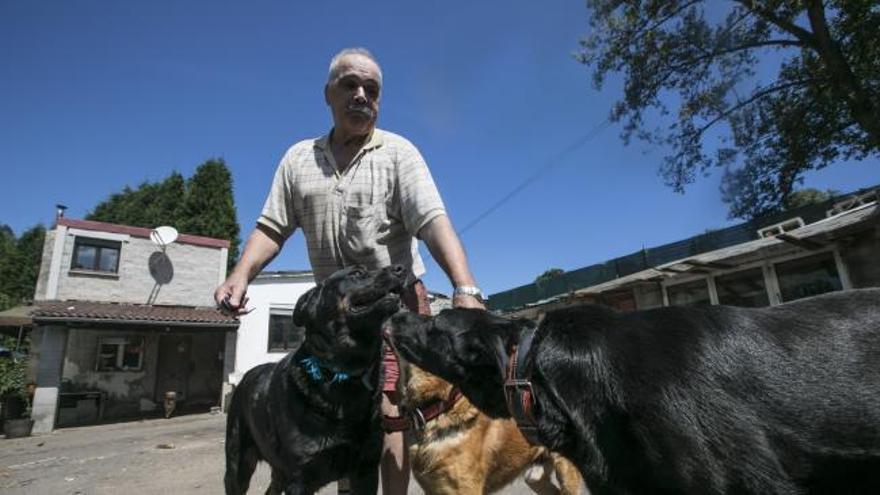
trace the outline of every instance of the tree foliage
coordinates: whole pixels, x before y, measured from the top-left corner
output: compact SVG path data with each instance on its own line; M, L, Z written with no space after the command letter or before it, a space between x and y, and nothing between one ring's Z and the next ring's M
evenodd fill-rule
M209 160L197 168L196 172L187 182L182 212L181 227L184 231L229 240L231 244L229 252L230 270L238 258L239 230L233 196L231 173L222 160Z
M556 277L565 273L565 270L558 268L550 268L544 272L535 279L535 283L539 285L543 284Z
M578 60L592 67L594 84L600 88L610 73L623 73L624 95L613 107L610 120L623 122L622 137L628 144L632 137L670 149L661 166L661 175L679 193L700 174L708 174L713 167L725 168L721 191L732 217L753 217L779 208L802 181L805 171L822 168L840 159L862 159L880 152L880 10L875 2L866 0L732 0L724 3L705 0L647 0L633 3L616 0L588 0L590 32L582 41ZM778 61L774 77L765 77L768 61ZM661 122L672 121L668 128L650 126L657 116Z
M149 228L165 225L175 226L180 232L229 240L230 244L228 263L230 270L238 257L238 247L240 243L240 231L236 216L231 173L222 159L211 159L200 165L191 178L185 180L181 174L175 172L160 182L154 183L144 182L136 190L126 186L122 192L114 194L96 206L86 219Z
M792 193L785 198L783 205L784 209L787 210L798 208L804 206L821 203L839 195L841 192L831 189L823 191L815 188L806 188Z
M17 305L29 302L33 299L37 279L39 271L45 234L45 228L41 225L36 226L24 232L20 237L16 238L13 231L7 225L0 225L0 310L4 310Z

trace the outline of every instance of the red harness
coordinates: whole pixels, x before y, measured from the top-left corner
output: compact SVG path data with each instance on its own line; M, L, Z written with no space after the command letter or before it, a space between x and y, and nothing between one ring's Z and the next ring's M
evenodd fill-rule
M520 430L528 441L534 445L540 444L535 412L537 405L532 385L526 370L526 361L537 326L532 326L521 335L518 344L511 349L511 353L506 372L504 388L508 409Z
M418 407L396 417L392 416L383 415L382 420L382 426L385 432L395 432L413 429L419 431L423 430L428 422L436 418L445 412L453 408L456 402L462 397L462 393L458 387L453 387L448 397L444 400L437 399L424 406Z

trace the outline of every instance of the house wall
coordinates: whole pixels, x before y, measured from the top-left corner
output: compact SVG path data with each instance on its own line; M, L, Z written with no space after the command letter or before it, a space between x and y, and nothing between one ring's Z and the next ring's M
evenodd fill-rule
M260 364L278 361L287 354L280 352L268 353L268 337L270 308L288 308L292 311L299 297L316 285L310 273L287 277L279 276L257 277L248 288L249 306L255 309L241 318L236 340L234 371L227 378L229 383L236 384L247 371Z
M48 230L45 235L39 272L36 284L34 300L45 300L49 298L45 296L50 273L50 267L56 234L56 230Z
M213 291L225 277L227 249L176 243L167 246L164 253L148 239L126 235L114 234L109 238L122 240L118 274L110 274L71 270L71 265L75 239L79 235L86 237L106 238L107 234L60 227L47 233L44 249L44 254L34 300L86 300L102 302L117 302L141 304L175 304L193 306L214 306ZM60 252L60 263L55 260L56 235L60 232L64 237ZM57 273L53 273L53 260L59 268Z
M67 348L62 374L62 392L101 391L106 392L106 401L104 405L104 419L109 419L134 416L144 412L152 412L156 405L153 400L157 375L158 343L159 334L153 333L109 330L71 329L69 333ZM143 365L141 371L96 371L99 337L142 337L144 341L144 352ZM146 401L142 405L141 398Z
M123 418L155 413L162 408L161 400L162 392L156 390L158 380L162 371L159 367L161 333L129 331L107 329L70 329L68 338L67 350L63 365L61 393L96 391L103 391L106 395L104 406L103 419ZM209 407L220 404L225 332L175 332L173 336L184 336L190 344L191 349L183 366L188 370L181 406ZM135 337L144 339L144 352L142 369L138 371L96 371L99 338L120 338Z

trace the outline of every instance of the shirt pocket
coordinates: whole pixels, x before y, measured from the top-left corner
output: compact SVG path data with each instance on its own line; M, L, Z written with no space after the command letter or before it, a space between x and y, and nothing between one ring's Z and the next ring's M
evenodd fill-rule
M342 224L343 230L343 235L340 243L348 262L363 264L369 268L375 268L384 266L388 263L387 256L384 251L378 249L381 239L387 230L387 223L384 203L366 205L348 206L344 207L344 216Z

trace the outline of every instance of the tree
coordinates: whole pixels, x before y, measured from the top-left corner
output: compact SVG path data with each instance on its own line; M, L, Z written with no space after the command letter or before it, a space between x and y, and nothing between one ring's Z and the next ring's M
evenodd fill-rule
M162 225L170 225L185 233L230 240L228 264L231 269L237 259L240 240L232 190L231 174L222 159L211 159L199 166L193 176L186 181L181 174L174 172L161 182L155 183L144 182L136 190L126 186L121 193L114 194L99 204L87 215L85 219L150 228Z
M183 176L177 172L173 172L169 177L158 183L143 182L136 190L126 186L121 193L111 195L109 199L101 203L88 215L86 219L151 228L165 224L178 225L183 218L183 202L185 195L185 184Z
M228 267L231 271L238 257L239 231L232 191L232 181L231 174L222 159L213 159L207 161L198 167L194 175L187 182L182 221L181 226L188 232L230 240L229 259Z
M535 279L535 284L541 285L562 274L565 273L565 270L558 268L550 268L544 272Z
M730 217L754 217L781 207L809 170L822 168L841 159L862 159L880 154L880 9L868 0L733 0L724 3L705 0L647 0L639 2L612 0L588 0L590 33L582 40L578 59L593 68L593 82L599 89L610 73L624 73L624 95L611 111L610 121L623 121L622 139L628 144L632 137L670 149L661 166L662 177L678 192L714 167L723 167L722 198L728 203ZM779 59L777 74L769 81L762 81L760 63ZM666 130L649 124L656 118L673 120Z
M28 302L33 299L42 256L42 252L45 235L45 229L41 224L26 231L17 239L9 226L3 225L0 228L0 310L4 310L14 306Z
M806 188L792 193L785 198L783 205L784 209L787 210L798 208L804 206L821 203L830 199L835 196L840 195L839 191L831 189L824 191L813 188Z

